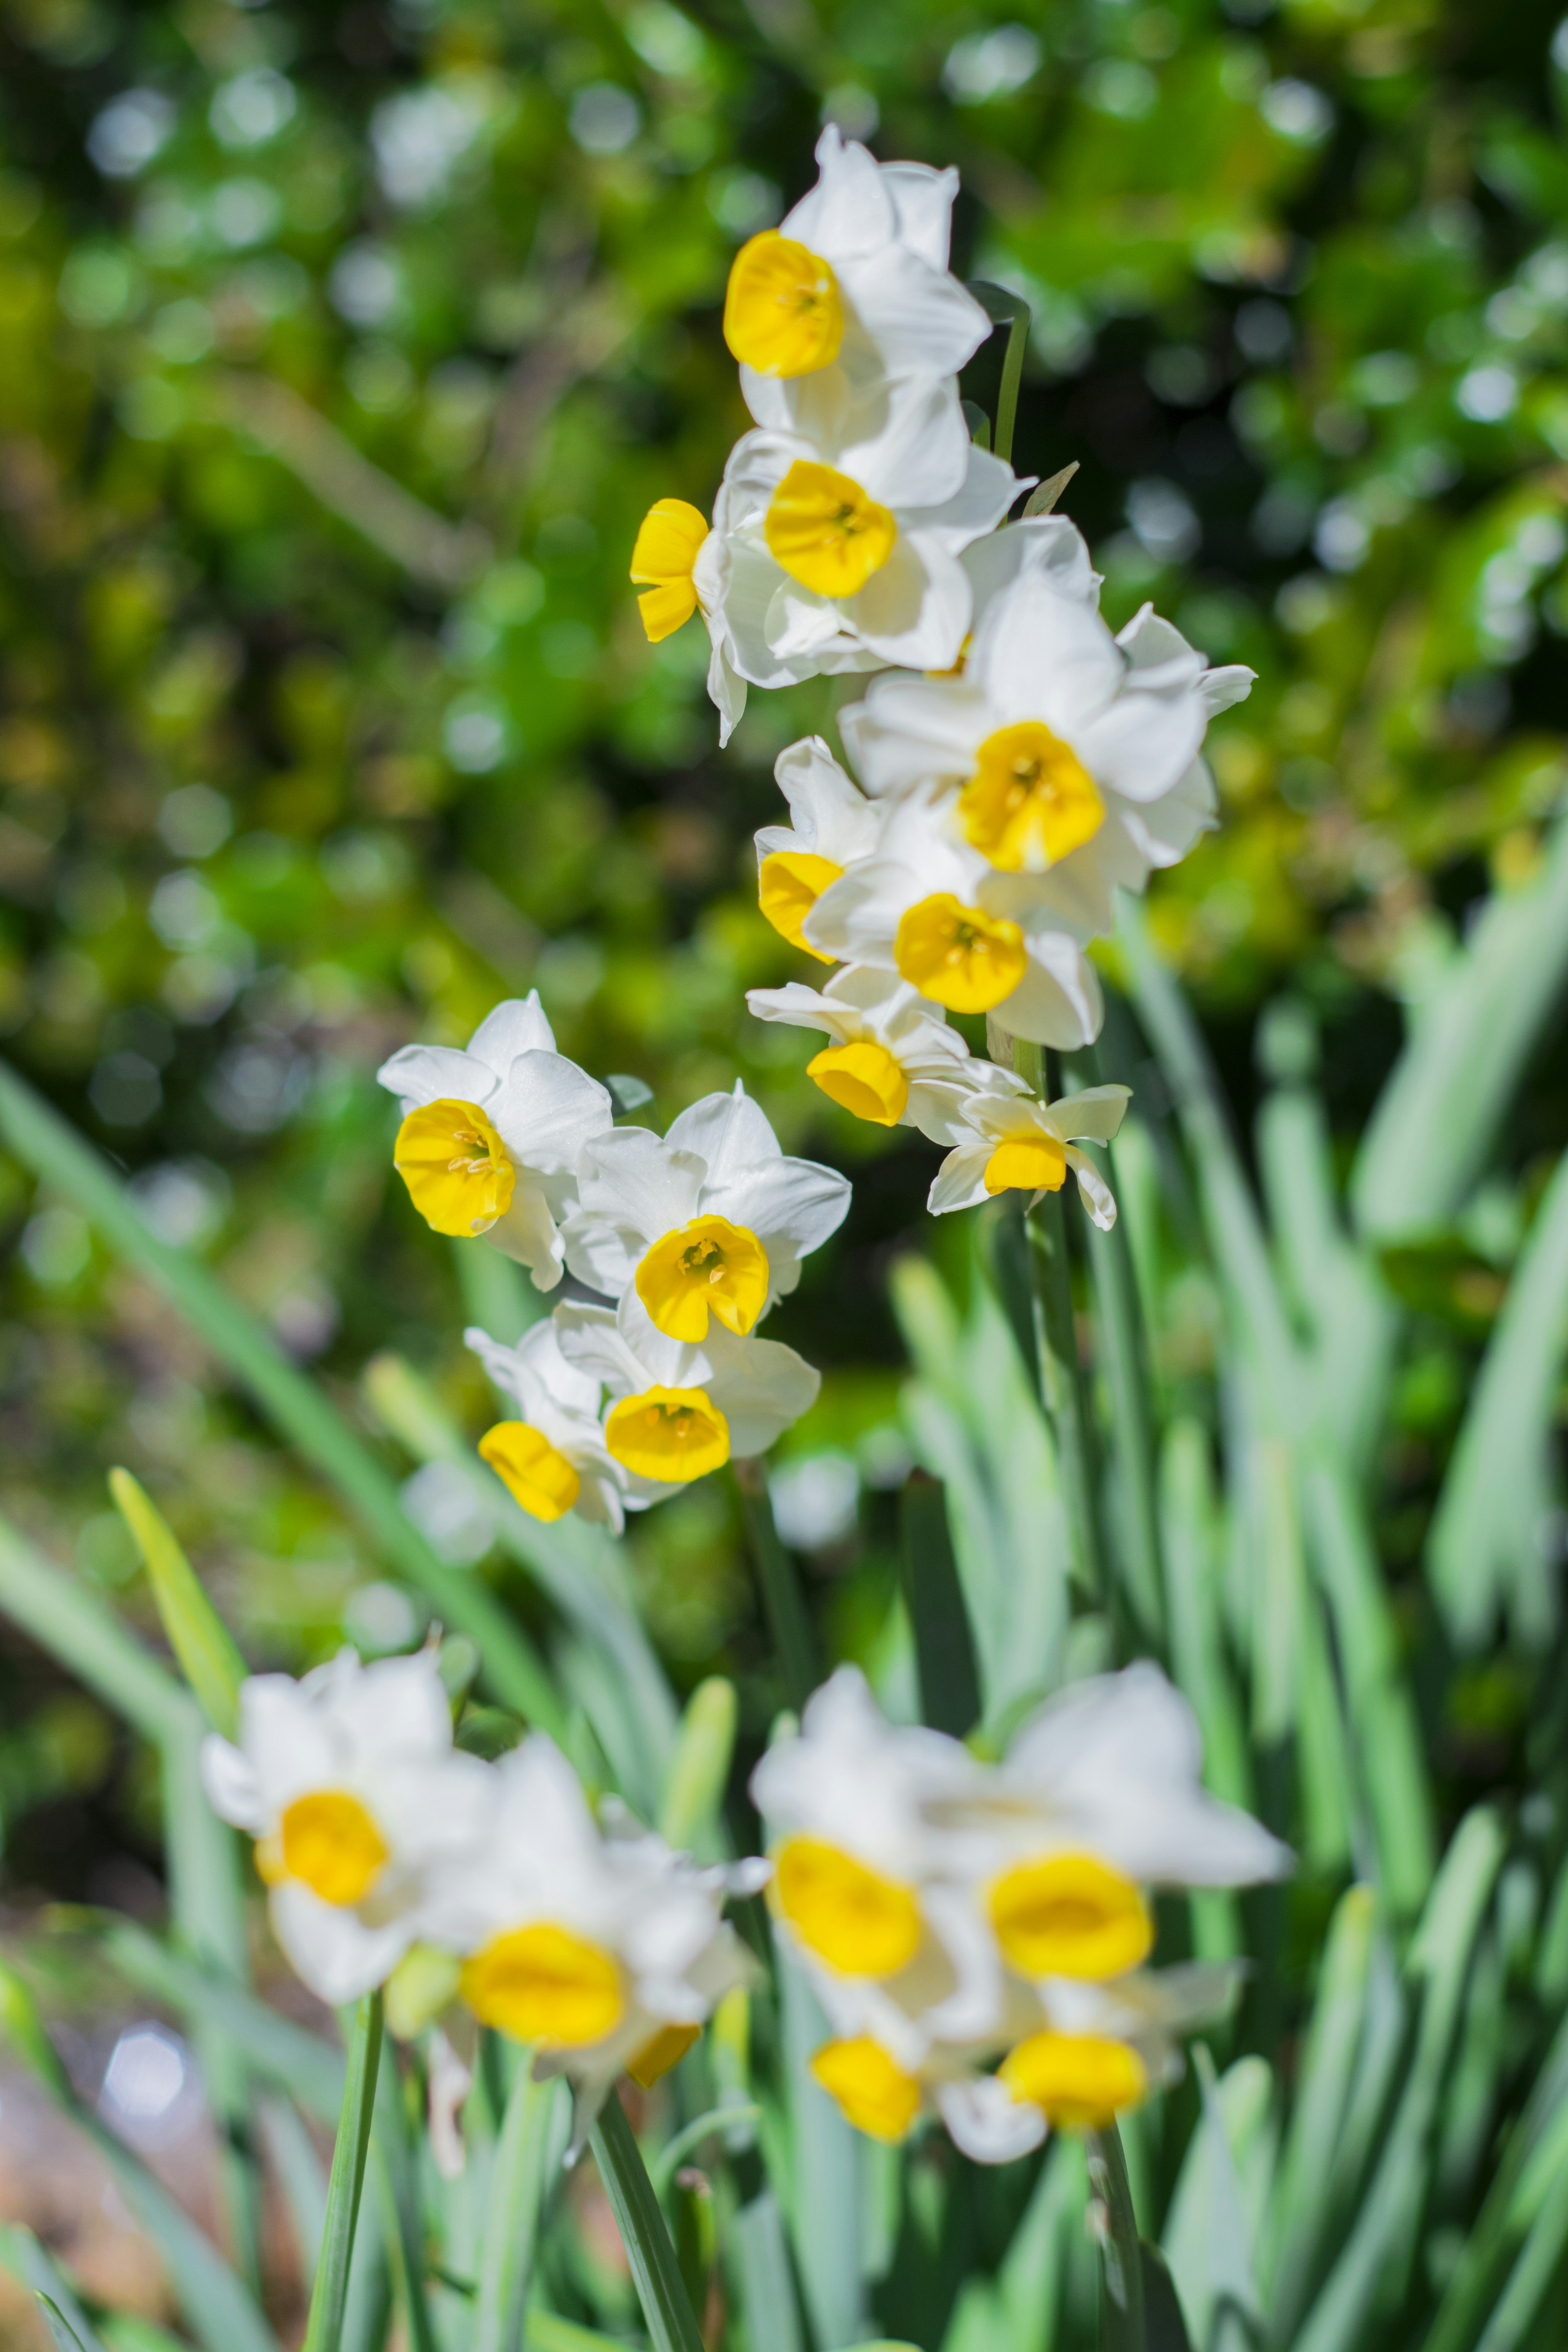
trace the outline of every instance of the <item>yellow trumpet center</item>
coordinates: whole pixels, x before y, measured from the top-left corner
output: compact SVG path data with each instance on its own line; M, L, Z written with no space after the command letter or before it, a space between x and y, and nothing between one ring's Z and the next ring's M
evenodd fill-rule
M842 301L831 266L803 245L771 230L751 238L736 256L728 282L723 323L726 342L735 359L771 377L794 378L828 366L839 352L844 322Z
M993 1195L1014 1188L1033 1192L1059 1190L1065 1180L1067 1162L1062 1144L1048 1136L1012 1140L999 1144L986 1163L984 1179L986 1191Z
M555 1924L542 1923L497 1934L464 1964L459 1987L463 1998L479 2020L524 2042L577 2048L598 2041L616 2028L625 2011L625 1999L619 1968L613 1956L595 1944Z
M833 599L853 596L889 560L898 534L893 514L873 499L852 478L813 460L794 461L774 493L763 526L767 545L781 567L807 589Z
M811 852L784 851L769 853L762 861L759 873L759 902L762 913L776 931L793 945L819 961L831 964L836 958L815 947L804 935L803 923L823 891L840 877L843 868L833 861Z
M844 1975L885 1978L895 1974L909 1963L919 1948L922 1931L919 1900L913 1889L877 1872L833 1844L806 1835L789 1838L777 1853L771 1895L803 1943L831 1968Z
M700 2037L700 2028L694 2024L668 2025L657 2032L626 2063L626 2073L639 2088L647 2090L675 2066Z
M491 1227L510 1205L516 1175L502 1140L478 1105L445 1097L411 1112L402 1122L395 1148L395 1161L416 1207L437 1232L451 1236L470 1237Z
M851 2125L867 2135L890 2143L904 2138L919 2112L921 2097L918 2079L905 2073L869 2035L828 2042L811 2060L811 2072L818 2083L832 2095Z
M1010 1869L992 1883L988 1906L999 1943L1010 1961L1026 1976L1099 1979L1121 1974L1145 1959L1153 1943L1152 1923L1141 1892L1132 1883L1088 1854L1061 1853Z
M1136 2051L1125 2043L1100 2036L1069 2036L1044 2031L1021 2043L1007 2056L997 2072L1017 2101L1037 2105L1055 2127L1104 2128L1123 2110L1137 2104L1148 2090L1148 2073Z
M901 1066L889 1048L874 1041L863 1040L823 1050L807 1066L807 1074L831 1099L860 1118L889 1127L898 1123L909 1103L909 1085Z
M962 904L952 893L930 895L907 910L900 921L893 950L899 972L925 996L952 1011L969 1013L992 1010L1012 993L1023 977L1027 964L1022 931L1017 923Z
M770 1279L768 1255L753 1233L718 1215L705 1213L664 1235L648 1248L635 1271L635 1287L657 1328L670 1338L695 1344L708 1337L710 1314L739 1337L750 1332L766 1303Z
M648 641L656 643L671 634L693 614L699 602L692 576L696 559L709 533L709 525L698 509L676 498L658 500L642 521L634 547L629 573L634 583L647 583L646 592L637 598L639 610Z
M520 1421L497 1423L479 1440L479 1452L523 1508L541 1521L552 1522L567 1513L577 1501L581 1487L580 1475L568 1459L537 1429Z
M969 839L1000 868L1011 871L1053 865L1092 838L1104 822L1104 805L1092 779L1072 749L1040 721L1025 721L995 730L979 745L975 771L960 795L959 814Z
M723 1465L730 1456L730 1433L723 1415L701 1389L657 1386L622 1400L609 1412L605 1427L605 1443L611 1454L635 1474L672 1484L692 1480Z
M389 1858L389 1849L370 1812L357 1798L343 1790L320 1790L298 1798L283 1812L275 1839L264 1840L258 1851L258 1865L269 1884L287 1877L306 1885L324 1902L341 1907L352 1906L366 1896Z

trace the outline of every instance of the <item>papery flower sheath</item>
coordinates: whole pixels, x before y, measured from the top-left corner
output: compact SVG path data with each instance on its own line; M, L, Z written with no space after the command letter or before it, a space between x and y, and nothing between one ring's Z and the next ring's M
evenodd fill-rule
M718 1999L755 1973L743 1947L720 1915L727 1894L754 1892L767 1873L758 1863L703 1869L617 1812L596 1822L575 1774L549 1738L536 1733L493 1769L483 1851L446 1872L426 1923L429 1940L462 1957L459 1995L479 2021L533 2047L536 2076L566 2074L577 2093L572 2151L580 2148L616 2077L625 2072L646 2088L686 2053Z
M801 1260L837 1230L848 1206L851 1187L836 1171L783 1154L765 1115L738 1083L733 1093L706 1096L678 1117L663 1139L647 1129L623 1127L584 1147L578 1171L579 1205L564 1229L571 1272L589 1286L617 1299L631 1286L658 1329L672 1339L702 1343L716 1325L743 1338L774 1300L796 1287Z
M789 1348L765 1339L735 1337L715 1319L700 1346L670 1339L656 1329L634 1288L627 1287L616 1310L569 1302L556 1308L553 1320L563 1352L570 1361L601 1380L612 1401L605 1420L605 1442L611 1454L633 1477L627 1502L637 1507L639 1480L668 1487L707 1474L734 1457L761 1454L816 1401L821 1376Z
M1005 893L1013 877L997 873L987 857L955 835L941 800L913 793L889 803L875 848L824 891L802 923L806 940L836 957L895 971L933 1003L959 1013L994 1012L1011 1034L1061 1049L1073 1050L1093 1041L1104 1014L1100 983L1079 937L1051 910L1013 904Z
M1119 1130L1131 1094L1123 1086L1097 1087L1046 1104L1026 1091L972 1094L963 1114L967 1130L943 1160L929 1193L928 1207L933 1215L975 1205L1001 1192L1016 1189L1034 1196L1062 1188L1069 1166L1075 1173L1085 1207L1096 1224L1108 1231L1117 1216L1115 1200L1092 1160L1074 1145L1077 1140L1110 1141Z
M574 1171L583 1145L613 1127L614 1108L607 1090L558 1052L536 992L497 1006L462 1050L417 1045L400 1049L377 1071L378 1082L399 1097L404 1114L395 1157L416 1206L437 1231L460 1238L482 1234L527 1268L542 1290L559 1284L565 1255L557 1223L575 1201Z
M1029 568L991 597L959 674L944 678L887 675L873 682L863 702L841 715L842 732L868 793L898 794L939 782L953 786L952 831L1010 879L992 894L997 908L1017 916L1038 907L1086 934L1113 928L1112 887L1142 890L1152 868L1175 864L1211 819L1215 792L1199 751L1210 713L1248 691L1253 673L1238 668L1209 672L1202 656L1146 608L1116 638L1082 596L1067 593L1045 572Z
M215 1812L253 1837L277 1938L302 1979L324 2002L342 2005L383 1982L423 1928L435 1876L482 1834L486 1817L488 1769L478 1759L454 1751L449 1704L432 1651L363 1664L351 1649L298 1681L281 1674L251 1677L241 1687L238 1744L210 1735L202 1748L202 1780Z
M783 938L821 961L833 961L806 939L800 926L818 897L848 866L873 847L881 816L834 758L821 737L811 737L786 749L775 761L774 775L791 811L791 826L764 826L755 836L759 865L759 899L762 912Z
M1012 1073L970 1055L964 1039L946 1021L944 1014L896 973L878 967L850 965L837 972L819 992L801 983L748 992L747 1006L757 1018L822 1031L833 1041L807 1064L807 1075L838 1106L874 1124L912 1126L934 1141L952 1146L973 1140L970 1107L977 1097L1027 1098L1027 1089Z
M992 329L984 310L948 270L951 216L959 175L911 163L877 163L865 148L829 124L817 142L818 182L779 224L742 246L731 270L724 316L725 337L741 367L742 391L759 425L811 430L821 407L841 398L846 385L861 388L910 375L955 376Z
M495 1386L516 1405L517 1415L493 1426L479 1442L479 1453L530 1515L549 1522L574 1509L584 1518L606 1524L618 1535L623 1529L625 1507L643 1507L658 1491L633 1479L605 1446L601 1416L602 1382L563 1356L552 1320L537 1322L513 1347L504 1346L476 1327L465 1331L466 1345L479 1356Z

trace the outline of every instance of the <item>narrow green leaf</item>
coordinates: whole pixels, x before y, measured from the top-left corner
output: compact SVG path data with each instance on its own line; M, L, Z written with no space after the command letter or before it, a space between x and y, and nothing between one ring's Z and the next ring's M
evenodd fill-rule
M1547 2184L1568 2178L1568 2021L1561 2023L1523 2108L1503 2142L1489 2191L1445 2292L1426 2346L1426 2352L1468 2352L1501 2277L1538 2219Z
M1365 2012L1375 1920L1375 1898L1371 1888L1357 1885L1342 1895L1331 1923L1297 2082L1289 2130L1274 2185L1259 2265L1265 2297L1279 2336L1285 2340L1310 2290L1333 2178L1332 2159L1350 2095Z
M1147 2352L1194 2352L1181 2305L1172 2276L1158 2251L1143 2241L1140 2247L1143 2293Z
M1489 1341L1447 1474L1428 1540L1428 1580L1453 1641L1468 1650L1483 1643L1505 1599L1511 1597L1516 1625L1526 1643L1539 1646L1552 1633L1558 1602L1542 1531L1549 1515L1548 1456L1568 1347L1568 1154L1563 1155L1540 1204Z
M734 1684L724 1676L710 1676L698 1685L688 1701L666 1777L658 1821L659 1832L676 1851L692 1851L704 1860L716 1859L729 1846L721 1820L735 1744L738 1703Z
M346 2079L330 2178L321 2256L315 2276L303 2352L340 2352L353 2251L373 2121L383 2032L383 2004L379 1991L364 1996L357 2005L349 2045Z
M679 2274L674 2246L630 2126L617 2095L612 2090L592 2135L593 2152L617 2223L654 2352L702 2352L701 2337Z
M63 1568L45 1558L8 1522L0 1517L0 1610L143 1737L157 1744L192 1720L195 1712L186 1693L134 1634L121 1626L105 1600Z
M779 1538L767 1487L765 1465L759 1458L734 1461L732 1472L741 1502L766 1616L788 1705L798 1713L816 1686L819 1672L816 1642L797 1565Z
M498 1698L524 1711L537 1686L531 1651L513 1621L480 1580L446 1566L403 1511L395 1485L373 1453L342 1418L324 1390L294 1364L272 1338L195 1256L154 1236L127 1191L101 1158L16 1071L0 1062L0 1141L68 1199L90 1221L118 1256L144 1274L248 1391L280 1436L318 1469L341 1496L384 1559L427 1596L445 1622L471 1633L481 1650L487 1679Z
M901 1500L901 1560L904 1597L913 1636L924 1723L962 1738L975 1727L982 1710L973 1642L949 1534L942 1487L938 1481L917 1468L906 1483Z
M46 2324L58 2352L101 2352L101 2348L90 2337L85 2338L71 2326L47 2294L38 2290L37 2299Z
M1101 2246L1103 2286L1100 2338L1102 2352L1147 2352L1142 2251L1125 2154L1115 2123L1089 2135L1089 2180L1104 2205L1108 2226Z
M0 2225L0 2264L23 2286L51 2302L87 2352L103 2352L79 2301L63 2271L31 2230L24 2225Z
M740 2276L742 2306L751 2352L805 2352L795 2279L791 2268L783 2217L778 2200L771 2190L764 2190L738 2210L733 2224L733 2255Z
M996 456L1007 463L1011 460L1021 374L1027 346L1031 314L1028 304L1018 295L986 280L969 281L968 289L995 324L1008 323L1009 331L999 390L993 446Z
M618 2341L553 2313L536 2308L528 2313L525 2336L530 2352L627 2352L627 2348Z
M121 1467L110 1471L110 1490L139 1548L170 1644L209 1723L226 1738L234 1739L238 1728L238 1694L248 1670L232 1637L213 1607L174 1536L134 1477Z
M471 2352L522 2352L525 2315L543 2210L550 2185L547 2171L554 2110L560 2087L558 2080L534 2081L529 2053L518 2062L494 2155L484 2227L475 2326Z
M1560 2161L1547 2193L1477 2347L1477 2352L1522 2352L1528 2342L1542 2340L1531 2336L1542 2306L1560 2270L1568 2239L1568 2163Z

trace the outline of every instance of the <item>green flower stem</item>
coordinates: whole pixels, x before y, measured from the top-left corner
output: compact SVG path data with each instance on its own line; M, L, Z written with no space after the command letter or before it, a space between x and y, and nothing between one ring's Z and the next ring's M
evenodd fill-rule
M1043 1402L1054 1434L1073 1567L1081 1588L1100 1607L1110 1598L1100 1502L1100 1455L1090 1380L1079 1359L1072 1297L1064 1191L1042 1194L1026 1213L1026 1227ZM1047 1096L1042 1049L1019 1039L1014 1045L1015 1066L1044 1101Z
M1108 2230L1101 2252L1104 2291L1101 2311L1100 2352L1145 2352L1146 2336L1141 2247L1124 2150L1115 2123L1089 2136L1089 2179L1107 2210Z
M369 2147L383 2034L383 1997L379 1990L363 1997L357 2006L349 2047L347 2074L329 2183L325 2225L302 2352L339 2352L354 2237Z
M478 1577L447 1568L403 1511L395 1485L376 1457L337 1412L324 1390L294 1365L271 1338L195 1257L156 1238L143 1221L131 1197L99 1154L16 1071L0 1063L0 1139L19 1160L89 1219L115 1255L145 1276L247 1389L281 1437L318 1469L342 1498L387 1561L427 1596L445 1622L470 1633L481 1651L487 1681L498 1699L527 1714L549 1677L521 1631Z
M798 1713L816 1684L816 1646L796 1565L779 1538L768 1493L765 1466L759 1457L738 1458L732 1465L766 1614L790 1706Z
M679 2268L675 2249L634 2134L616 2092L611 2092L594 2130L591 2144L597 2166L614 2210L645 2317L653 2352L703 2352L700 2334Z
M1022 369L1027 344L1031 315L1029 307L1018 295L987 281L972 281L968 288L995 324L1009 324L1008 342L1004 356L992 449L1005 463L1011 460Z

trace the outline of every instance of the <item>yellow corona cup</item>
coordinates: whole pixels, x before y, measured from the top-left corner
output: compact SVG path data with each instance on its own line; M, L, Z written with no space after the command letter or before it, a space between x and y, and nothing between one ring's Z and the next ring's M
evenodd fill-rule
M789 379L818 371L837 358L843 336L844 314L838 286L830 264L801 244L773 230L752 236L736 256L728 281L723 322L724 338L734 358L767 376Z
M480 2021L522 2042L578 2048L601 2040L618 2024L626 2008L620 1969L613 1956L597 1945L556 1924L542 1923L503 1932L490 1939L465 1963L459 1985L464 2000Z
M894 1975L912 1959L921 1941L922 1921L915 1890L880 1874L829 1843L805 1835L787 1840L776 1853L772 1898L806 1948L840 1974L880 1978Z
M1109 2038L1042 2032L1016 2047L997 2071L1016 2099L1038 2106L1054 2126L1094 2129L1107 2127L1120 2113L1139 2103L1148 2089L1148 2075L1142 2060L1131 2046Z
M523 1508L541 1521L552 1522L573 1508L582 1489L578 1471L542 1432L527 1423L512 1422L496 1424L479 1441L479 1451Z
M1145 1959L1154 1941L1152 1923L1142 1894L1134 1885L1089 1854L1061 1853L1016 1867L999 1876L990 1887L988 1907L999 1943L1009 1959L1024 1975L1098 1980L1121 1974Z
M605 1444L613 1456L636 1475L671 1484L687 1482L722 1466L730 1457L730 1433L724 1417L701 1389L658 1385L620 1401L611 1410L605 1425Z
M342 1790L319 1790L300 1797L284 1811L276 1835L258 1843L256 1857L259 1873L269 1885L289 1877L306 1885L324 1902L340 1907L355 1906L368 1894L389 1858L389 1849L373 1816L356 1796Z
M1064 1182L1068 1165L1062 1144L1042 1134L1037 1138L1007 1141L997 1146L985 1165L984 1180L987 1193L994 1194L1015 1189L1034 1192L1059 1190Z
M833 599L854 596L890 557L898 535L894 517L849 477L816 461L796 459L782 479L766 511L763 529L767 545L781 567L807 589Z
M824 891L842 876L843 868L832 860L810 851L773 851L763 857L759 871L759 905L765 919L783 938L817 961L831 964L837 959L814 945L804 934L803 923Z
M742 1338L751 1331L767 1301L770 1276L767 1254L755 1234L719 1215L701 1215L659 1238L645 1254L634 1274L636 1290L656 1328L668 1337L698 1344L708 1336L710 1316Z
M909 1085L901 1066L889 1048L874 1041L861 1040L823 1050L807 1064L807 1074L833 1101L857 1117L887 1127L899 1123L909 1102Z
M1058 862L1095 836L1104 821L1104 806L1091 777L1070 748L1040 721L1025 721L994 731L978 748L975 771L961 794L959 814L969 839L1000 868L1011 871Z
M893 2059L869 2035L827 2042L811 2059L811 2074L836 2101L852 2126L875 2138L894 2144L904 2138L919 2114L921 2099L919 2081L900 2069Z
M395 1163L416 1208L435 1231L452 1237L472 1237L493 1225L510 1205L516 1175L501 1139L477 1104L445 1097L412 1111L402 1122L395 1149Z
M1027 963L1021 928L1011 920L961 903L952 893L938 893L918 902L901 917L894 942L895 961L900 973L927 997L953 1012L985 1013L1001 1003L1023 979Z
M635 542L630 571L631 581L646 588L637 602L648 641L658 643L681 626L697 609L699 602L693 578L695 561L709 533L709 526L700 510L677 498L658 500L644 520Z

